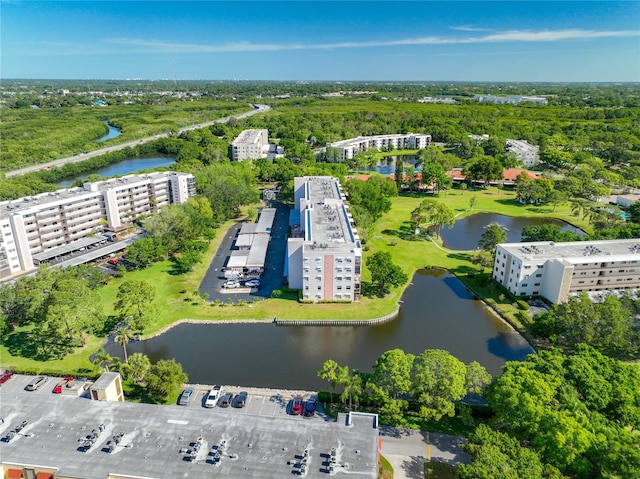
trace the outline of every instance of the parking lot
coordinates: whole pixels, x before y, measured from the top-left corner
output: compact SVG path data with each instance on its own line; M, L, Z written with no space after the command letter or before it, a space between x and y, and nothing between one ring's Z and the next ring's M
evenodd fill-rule
M289 207L275 202L272 207L276 209L270 240L265 261L265 270L260 279L260 286L256 288L242 288L226 289L222 287L226 281L224 277L223 269L231 252L234 248L234 244L243 223L236 223L226 233L199 287L199 291L202 295L207 292L209 301L219 300L224 302L230 298L234 301L240 299L251 302L254 298L270 298L273 290L280 289L283 285L284 266L286 253L287 233L289 217Z
M291 404L294 397L298 395L302 396L305 402L313 395L317 398L317 393L306 391L273 390L257 388L243 388L235 386L222 386L218 398L222 397L226 393L231 393L235 396L241 391L246 391L248 395L245 408L238 408L234 407L222 408L216 405L213 409L220 411L229 411L230 414L246 414L275 417L291 415ZM201 385L194 385L196 393L187 406L181 407L196 408L204 408L204 404L209 390L211 386ZM307 417L299 416L301 420L325 420L325 415L319 402L314 417Z
M273 417L290 416L292 399L299 394L305 401L313 395L317 397L317 393L309 391L299 391L275 390L258 388L231 386L222 386L219 397L230 391L235 397L240 391L248 391L248 397L244 408L229 407L223 408L216 406L212 409L221 412L227 410L228 414L255 415ZM14 374L8 381L0 386L0 392L2 396L2 401L8 403L14 399L20 401L26 400L30 395L53 395L52 389L64 378L60 377L45 376L45 381L36 391L27 391L26 387L35 376L31 375ZM188 405L179 407L196 408L203 408L207 394L212 386L206 385L193 385L197 391ZM325 415L319 402L314 417L296 416L303 420L325 420ZM58 395L63 401L73 396ZM80 397L88 397L87 391Z

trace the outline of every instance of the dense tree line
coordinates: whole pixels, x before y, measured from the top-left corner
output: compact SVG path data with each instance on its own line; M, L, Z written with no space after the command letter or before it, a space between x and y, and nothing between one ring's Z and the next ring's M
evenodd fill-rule
M105 280L104 274L86 264L74 267L53 269L42 265L35 275L21 278L12 283L5 283L0 288L0 331L3 335L18 328L28 326L29 344L33 345L32 357L42 360L62 357L77 347L83 345L87 334L99 334L105 329L106 319L101 309L101 302L97 290Z
M628 478L640 476L640 437L637 432L640 426L640 368L604 356L588 346L582 345L569 355L558 350L542 351L522 362L509 362L487 390L489 404L495 415L490 422L491 429L485 425L478 428L466 447L472 455L472 464L461 466L459 477L466 479L496 479L517 477L556 478L566 477L579 479L604 478Z
M455 404L470 393L478 393L491 382L491 377L479 363L475 362L466 365L445 350L426 350L418 355L408 354L399 349L384 352L377 360L370 373L350 369L348 366L341 366L333 360L327 360L318 372L319 377L328 381L333 392L337 386L342 388L341 398L344 402L349 401L350 405L364 403L369 407L375 408L380 414L383 422L393 424L402 423L404 415L409 413L423 420L439 420L446 416L451 417L455 415Z

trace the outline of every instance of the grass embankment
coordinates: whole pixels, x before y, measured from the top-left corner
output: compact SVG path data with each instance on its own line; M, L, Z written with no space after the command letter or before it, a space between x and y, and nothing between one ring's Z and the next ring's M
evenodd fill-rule
M367 297L355 304L301 304L293 294L276 299L259 300L253 303L240 305L217 305L202 299L198 294L198 287L227 229L233 224L232 220L220 226L217 238L212 241L202 263L198 264L190 274L173 275L170 261L157 263L144 270L125 273L122 278L113 278L100 292L106 314L112 315L118 288L126 278L146 280L155 287L157 314L144 333L152 334L181 319L208 320L230 320L249 319L270 321L275 317L283 319L370 319L383 316L394 311L405 288L394 288L385 298ZM369 242L367 255L378 250L390 251L394 260L410 277L418 269L428 266L446 267L516 326L520 326L517 308L496 288L484 287L477 268L470 261L472 251L450 251L423 236L416 237L409 225L410 213L426 196L420 195L404 195L394 199L390 212L380 219ZM454 190L437 198L449 206L459 218L484 211L516 216L541 216L562 218L582 228L588 228L586 222L571 215L569 205L560 205L554 212L551 206L522 205L515 201L515 193L495 188L472 191ZM0 356L3 367L35 369L40 368L53 371L68 372L91 367L88 358L99 346L101 339L91 337L84 349L57 361L39 362L22 357L25 350L18 345L0 344ZM478 199L473 210L468 209L471 196ZM371 281L366 268L363 273L363 282Z

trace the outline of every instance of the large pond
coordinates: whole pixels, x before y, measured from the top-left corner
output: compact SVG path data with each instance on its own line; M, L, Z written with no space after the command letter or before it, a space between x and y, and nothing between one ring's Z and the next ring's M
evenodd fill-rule
M277 326L273 324L182 324L155 338L146 341L130 343L128 353L141 352L148 355L153 360L175 358L189 375L190 382L206 384L219 383L231 385L317 390L327 388L327 384L315 376L325 360L334 358L339 364L369 372L377 358L385 351L398 348L417 355L426 349L446 349L464 362L479 361L492 375L498 375L506 360L523 360L532 350L528 343L508 326L488 311L480 301L475 300L460 281L444 270L419 270L403 296L400 314L396 319L381 325L332 327L318 326ZM123 348L111 343L108 350L113 354L121 355ZM361 306L356 303L349 307L357 308Z
M397 160L401 158L405 166L405 172L407 166L414 166L419 159L417 155L405 155L401 156L389 156L379 160L375 167L368 167L364 168L364 171L376 172L384 175L395 174L395 165ZM417 167L414 171L421 171L421 167Z
M167 166L173 164L177 160L173 157L155 156L151 157L134 158L125 160L100 168L83 172L82 174L74 178L68 178L57 183L60 187L71 187L77 178L85 179L92 174L97 174L105 178L133 173L141 170Z
M95 140L97 142L103 142L121 135L121 131L117 128L114 127L110 125L105 121L104 123L107 125L108 129L108 133L105 135Z
M442 228L441 235L444 246L450 249L457 250L474 250L478 247L478 243L487 226L491 224L497 224L503 227L507 234L507 242L520 242L522 238L522 230L525 226L536 225L555 224L561 227L563 231L571 230L579 234L586 234L582 230L570 224L558 219L552 218L533 218L513 217L492 213L478 213L461 219L456 221L452 229Z

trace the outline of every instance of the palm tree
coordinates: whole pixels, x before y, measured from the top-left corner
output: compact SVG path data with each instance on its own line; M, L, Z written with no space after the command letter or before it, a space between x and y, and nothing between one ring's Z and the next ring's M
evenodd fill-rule
M131 338L131 332L129 326L125 326L117 329L114 335L114 342L115 342L123 347L124 357L124 362L126 363L128 362L128 358L126 345Z
M113 361L113 359L105 349L101 348L98 352L96 356L93 360L93 364L102 368L107 372L109 372L109 367Z

